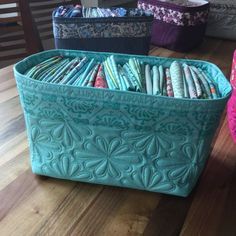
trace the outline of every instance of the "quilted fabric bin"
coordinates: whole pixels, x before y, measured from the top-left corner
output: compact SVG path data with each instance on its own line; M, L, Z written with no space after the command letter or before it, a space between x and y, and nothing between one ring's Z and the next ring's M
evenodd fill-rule
M78 17L73 18L63 17L55 17L53 12L53 29L55 41L55 47L58 49L67 49L84 50L106 52L115 52L133 54L142 54L147 55L149 51L149 47L151 36L151 29L153 20L153 16L115 17L86 18Z
M236 40L236 1L234 0L209 0L210 4L210 8L209 17L206 33L209 37L210 36L229 39Z
M228 123L232 137L235 143L236 143L236 51L235 51L233 59L232 69L231 76L231 84L233 88L233 91L230 100L228 101L227 110Z
M153 44L173 50L183 52L188 51L198 46L202 42L205 32L207 21L209 8L209 4L205 1L200 1L203 5L195 6L191 6L177 5L174 3L178 1L169 2L171 1L145 0L138 0L138 7L145 10L152 10L154 14L154 21L152 31L152 36L151 41Z
M15 65L14 71L21 102L24 112L28 135L31 157L32 169L34 173L59 178L101 184L133 188L182 196L186 196L190 193L203 169L209 154L212 140L219 123L220 118L230 94L231 86L217 66L207 62L190 60L177 60L202 68L207 74L213 78L218 85L222 98L211 100L178 99L174 98L150 95L134 92L127 92L114 90L71 86L46 83L31 79L23 75L26 70L48 58L57 55L86 57L101 60L112 54L107 53L87 52L68 50L52 50L33 55ZM168 67L176 59L140 56L135 56L139 59L152 65L161 64ZM114 54L118 63L124 63L133 55Z

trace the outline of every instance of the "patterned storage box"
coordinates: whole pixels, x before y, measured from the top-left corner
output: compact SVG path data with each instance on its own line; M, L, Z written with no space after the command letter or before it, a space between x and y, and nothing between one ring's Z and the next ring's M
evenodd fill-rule
M209 36L236 40L236 1L234 0L223 0L225 1L219 0L209 0L210 4L210 10L208 23L206 33Z
M227 108L228 122L232 137L235 143L236 143L236 51L235 51L233 59L232 69L231 76L231 83L233 88L233 92L229 101L228 102Z
M78 17L74 18L54 17L53 13L53 29L56 49L69 49L84 50L106 52L114 52L134 54L141 54L148 55L149 47L151 36L151 29L153 20L153 16L127 17L87 18Z
M28 78L23 74L27 69L52 56L58 55L75 56L95 58L101 61L111 53L103 53L61 50L52 50L33 55L15 65L14 71L21 102L24 111L30 147L32 169L34 173L59 178L102 184L133 188L182 196L186 196L190 193L203 169L209 153L212 140L221 116L231 91L231 86L219 69L211 63L192 60L178 60L201 68L219 84L219 88L222 98L213 100L178 99L169 97L155 96L134 92L117 91L106 89L102 89L53 84L42 82ZM168 67L176 59L152 57L136 56L141 60L152 65L161 64ZM133 56L122 54L114 54L118 63L122 63Z
M185 52L190 50L196 47L202 42L206 27L208 15L209 8L209 4L205 1L199 1L203 4L199 6L187 6L177 5L169 1L165 2L156 0L138 0L138 7L145 10L152 10L154 14L154 21L152 31L152 37L151 41L153 44L173 50Z

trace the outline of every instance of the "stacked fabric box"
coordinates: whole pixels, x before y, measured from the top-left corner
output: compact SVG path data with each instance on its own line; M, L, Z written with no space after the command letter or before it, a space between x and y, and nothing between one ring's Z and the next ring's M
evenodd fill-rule
M236 38L236 1L234 0L223 0L225 1L219 0L209 0L210 4L210 10L208 23L206 33L209 37L210 36L229 39L235 40Z
M173 1L169 0L164 1L156 0L138 0L138 8L145 10L151 10L154 14L154 22L152 30L152 37L151 42L156 45L170 49L183 52L188 51L198 46L202 42L206 27L207 23L208 14L209 8L209 4L205 1L195 1L177 0Z
M149 13L135 9L113 8L109 9L97 8L83 8L78 5L76 6L66 6L58 8L53 12L53 29L56 49L71 49L109 52L113 52L137 54L148 54L151 35L151 29L153 20L153 16Z

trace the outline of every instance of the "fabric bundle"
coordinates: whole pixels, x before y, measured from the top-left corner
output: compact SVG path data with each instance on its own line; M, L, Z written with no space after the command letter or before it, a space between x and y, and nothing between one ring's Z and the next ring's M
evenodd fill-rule
M152 15L152 11L145 11L137 8L127 9L121 7L117 8L99 8L93 7L85 8L78 4L74 6L73 5L67 6L61 6L57 8L54 12L54 17L74 18L75 17L91 18L108 17L127 17L144 16L148 16Z
M118 63L114 55L111 56L107 57L102 61L98 61L86 57L80 58L79 57L71 58L60 56L55 56L48 59L35 66L26 72L27 76L33 79L50 83L64 84L69 85L102 88L107 88L115 90L130 91L145 93L150 95L165 96L179 98L202 99L216 99L221 97L216 84L202 69L185 63L180 63L176 61L172 62L169 66L147 64L136 58L130 58L124 63Z

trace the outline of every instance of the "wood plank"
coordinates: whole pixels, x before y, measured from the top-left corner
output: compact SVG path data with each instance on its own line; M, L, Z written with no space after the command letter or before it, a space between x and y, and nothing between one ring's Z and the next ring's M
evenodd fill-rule
M75 224L80 220L87 211L94 203L102 192L104 187L97 185L93 185L78 183L72 191L67 196L58 208L51 214L49 219L42 225L38 232L34 232L38 235L59 235L63 232L68 235L71 228L73 228ZM68 221L68 217L71 219Z
M0 87L1 87L3 83L9 80L12 80L10 81L14 80L13 77L14 77L13 72L13 65L11 65L2 69L0 69L1 78L0 81Z
M221 221L218 227L217 235L222 236L226 236L224 235L231 236L235 236L236 234L236 226L235 222L236 216L236 200L235 202L236 196L236 166L234 166L234 170L230 184L231 187L230 187L225 201L224 208L223 212L221 216ZM235 158L235 154L232 156L228 158Z
M74 182L64 181L53 179L47 179L41 180L41 178L34 177L30 172L25 172L25 179L29 180L24 184L24 188L26 188L27 194L27 198L25 195L20 198L20 202L18 199L14 201L10 199L5 203L8 205L17 202L17 207L13 206L11 211L2 219L0 232L4 235L8 234L13 235L25 235L26 233L29 235L50 235L39 233L42 231L50 232L52 230L48 226L48 221L53 220L57 226L64 229L64 232L74 221L74 217L79 217L87 207L94 202L94 200L101 190L101 186L91 186L87 184L80 184L79 186ZM12 222L17 222L20 218L24 224L16 224L12 225ZM61 218L65 220L66 224L60 225ZM18 179L12 183L17 182L17 184L22 184ZM14 188L16 192L17 187L14 187L12 191L14 195ZM68 215L64 215L64 211L69 213ZM59 230L59 235L63 235ZM1 198L1 191L0 193L0 200ZM27 183L30 180L31 178L31 182ZM24 178L20 179L24 181Z
M15 97L11 99L6 101L6 102L0 104L0 108L2 112L0 114L1 123L0 124L0 130L3 130L6 126L10 124L12 125L12 122L18 118L18 117L22 117L22 109L19 103L19 98L17 97Z
M1 31L3 35L6 34L10 32L10 33L13 32L19 32L19 31L21 32L23 30L21 25L9 25L7 26L1 26Z
M25 122L23 114L20 115L14 119L9 121L8 122L4 127L1 127L0 132L0 141L1 145L3 145L10 140L11 140L15 137L16 133L20 133L25 131Z
M221 223L221 216L224 211L224 204L226 203L227 197L228 192L231 187L230 184L235 170L236 162L235 156L236 150L236 146L231 140L227 126L227 122L225 121L219 134L210 157L209 161L205 170L201 178L194 197L193 202L190 209L185 221L181 234L183 236L188 235L202 235L203 233L206 235L216 235L218 231L218 227ZM223 147L227 147L226 149Z
M52 32L53 30L52 25L51 25L48 27L40 29L40 33L42 34L48 32ZM51 34L50 33L50 35L51 35Z
M6 91L0 93L0 104L7 101L8 100L17 96L18 96L18 92L16 87L12 87L14 88L11 88L7 90L4 90ZM5 57L7 58L6 61L9 57L9 56ZM1 56L0 59L1 61ZM12 58L14 58L13 56Z
M94 204L95 202L87 209L83 216L84 217L79 218L70 229L68 232L68 235L94 235L101 230L102 230L106 222L107 218L106 216L110 214L118 209L121 203L125 198L127 194L125 190L117 188L109 187L108 189L107 186L101 194L100 194L96 200L96 204ZM90 217L92 213L93 217Z
M25 49L25 45L26 47L25 43L19 43L15 42L17 43L14 42L14 44L6 46L0 46L0 50L3 51L11 51L17 49Z
M52 10L61 5L61 3L50 3L48 4L41 4L37 6L33 5L35 6L30 6L30 9L33 11L38 11L46 9L50 9ZM48 3L48 1L46 2Z
M15 17L1 18L1 23L9 23L13 22L13 23L21 21L21 17L19 16L15 16Z
M134 190L127 190L127 194L124 199L120 204L116 211L109 212L109 218L106 223L103 227L103 229L95 233L99 236L107 236L111 235L116 236L122 235L123 236L130 236L143 235L143 230L149 225L149 221L153 219L153 210L159 203L163 195L159 194Z
M16 41L24 39L24 35L22 34L19 35L9 36L4 37L0 37L0 43L12 41Z
M18 0L0 0L0 4L6 4L13 3L17 3L20 1Z
M15 154L14 158L8 160L7 162L0 166L1 178L0 187L0 191L6 187L12 182L16 179L17 179L19 175L23 174L24 172L30 168L29 156L28 145L26 145L24 150L16 155Z
M39 20L35 23L39 26L46 25L52 25L52 19L45 19L47 20L44 19L40 20L42 19Z
M171 197L167 196L162 198L158 205L154 211L152 216L148 224L145 228L145 230L143 234L145 236L163 236L161 235L169 236L173 236L178 235L181 231L185 218L187 214L192 201L192 194L191 196L187 198Z
M19 8L17 7L8 7L4 8L0 8L0 14L11 13L18 13L19 12Z
M8 162L9 160L14 159L14 157L18 155L28 148L28 142L27 138L26 133L24 130L23 132L19 133L13 138L9 141L8 142L4 142L4 144L1 144L0 149L0 156L1 154L0 162L0 166L1 166ZM11 147L14 146L14 148Z
M39 19L45 17L53 15L52 14L52 13L51 9L47 10L46 8L43 12L39 12L39 13L32 12L33 17L36 19L36 22L38 18Z
M5 81L3 80L1 84L0 82L0 92L2 92L6 90L10 89L16 86L16 83L14 79L9 80Z

